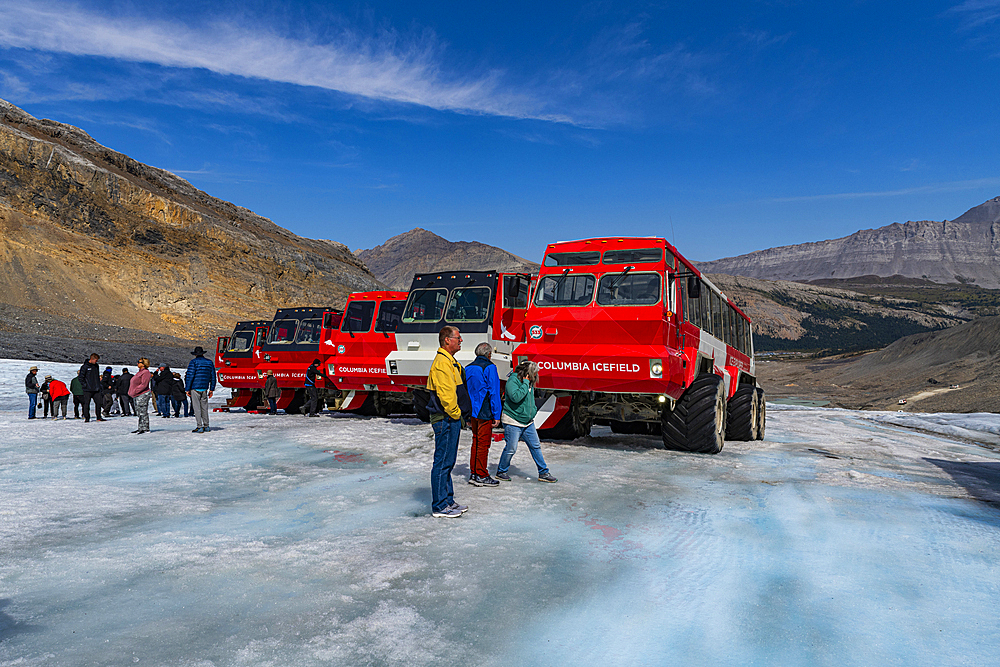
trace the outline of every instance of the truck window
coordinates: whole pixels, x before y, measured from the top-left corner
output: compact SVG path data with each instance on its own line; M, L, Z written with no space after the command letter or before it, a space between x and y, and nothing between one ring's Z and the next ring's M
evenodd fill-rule
M319 343L321 336L321 319L308 319L300 322L299 329L295 339L296 344L305 343Z
M290 319L292 320L279 320L274 322L268 336L268 344L291 344L294 340L298 325L298 320Z
M515 275L507 275L503 277L503 308L526 308L528 303L528 292L529 278Z
M713 334L713 328L711 314L711 296L712 292L706 283L702 282L699 302L700 324L700 328L710 334Z
M664 256L664 250L659 248L644 248L646 249L613 250L604 252L603 259L603 264L622 264L645 263L654 263L662 261Z
M487 287L473 287L469 288L457 288L452 291L447 311L446 320L450 322L477 322L485 320L488 315L491 298L491 289Z
M247 352L251 349L255 332L251 331L242 331L234 334L229 343L229 345L226 351L231 352Z
M665 250L665 261L667 269L676 269L676 261L675 257L669 250Z
M444 309L448 294L447 289L419 289L411 292L408 298L403 317L403 322L407 323L418 322L437 322L441 320L444 313Z
M597 301L599 305L606 306L629 305L650 305L658 303L661 297L661 278L659 274L652 273L628 274L610 273L602 276L599 283Z
M711 300L712 310L711 314L713 322L713 334L722 341L724 338L724 334L721 309L721 300L718 294L714 292L710 292L711 296Z
M348 332L366 332L370 330L375 310L375 301L355 301L350 303L344 315L341 325L341 331Z
M593 275L587 274L577 274L575 275L554 275L546 276L539 281L535 294L535 306L583 306L589 304L592 300L596 281Z
M594 251L586 251L584 252L573 252L553 253L546 255L544 262L544 266L576 266L595 265L600 263L600 252Z
M405 301L399 300L389 300L381 302L379 309L375 327L375 332L395 332L398 328L402 315L405 304Z

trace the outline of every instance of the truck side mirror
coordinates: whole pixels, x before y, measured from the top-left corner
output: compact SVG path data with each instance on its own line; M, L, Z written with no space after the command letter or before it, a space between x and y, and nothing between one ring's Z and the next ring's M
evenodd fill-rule
M694 299L699 299L701 292L701 280L696 276L689 276L688 279L687 289L689 298Z

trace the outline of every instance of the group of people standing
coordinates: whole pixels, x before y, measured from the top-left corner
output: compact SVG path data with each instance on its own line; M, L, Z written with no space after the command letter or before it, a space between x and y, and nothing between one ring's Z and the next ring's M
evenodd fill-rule
M192 351L194 357L188 366L184 379L165 364L161 365L155 373L150 371L150 361L146 358L138 359L138 371L133 375L124 367L121 375L115 376L109 366L102 374L98 363L101 355L93 353L81 367L69 387L47 375L44 384L39 384L37 379L38 367L32 365L25 379L25 389L29 399L28 419L35 419L40 394L45 418L51 409L53 419L61 411L63 420L67 418L67 405L70 394L74 400L74 418L78 420L81 405L85 424L91 421L90 404L94 404L96 421L104 422L115 404L115 395L123 417L134 414L139 418L138 429L132 432L138 434L149 432L149 405L155 395L154 410L164 418L169 417L172 406L175 417L179 417L182 406L185 417L194 414L197 425L193 432L208 432L209 424L207 403L215 391L216 377L214 364L204 357L205 350L200 345Z
M427 406L435 436L435 449L431 472L432 516L443 518L458 518L470 508L455 501L451 474L457 458L458 444L463 423L470 426L473 438L471 451L469 484L482 487L498 487L501 480L510 482L509 467L520 441L526 442L537 469L539 481L554 483L558 480L551 474L542 455L539 439L533 421L537 412L533 391L538 379L538 367L535 362L524 361L517 365L507 379L505 390L501 391L498 370L491 360L493 346L484 342L475 348L476 359L463 369L454 356L461 348L462 338L457 327L445 326L439 331L439 348L431 367L426 387L430 394ZM495 477L491 477L487 469L488 452L492 441L492 429L503 425L505 447L498 464Z

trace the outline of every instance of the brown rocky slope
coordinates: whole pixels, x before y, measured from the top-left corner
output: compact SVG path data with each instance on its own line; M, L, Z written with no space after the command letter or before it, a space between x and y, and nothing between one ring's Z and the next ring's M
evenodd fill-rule
M539 265L519 257L501 249L478 242L451 242L431 232L418 228L391 238L383 244L371 249L358 251L358 256L372 272L377 277L393 289L408 290L414 274L461 269L537 273Z
M230 328L235 320L271 316L276 307L296 305L342 305L350 292L378 288L382 285L344 245L300 237L250 211L207 195L176 175L143 164L103 146L79 128L36 118L0 99L0 302L88 322L117 325L190 339Z

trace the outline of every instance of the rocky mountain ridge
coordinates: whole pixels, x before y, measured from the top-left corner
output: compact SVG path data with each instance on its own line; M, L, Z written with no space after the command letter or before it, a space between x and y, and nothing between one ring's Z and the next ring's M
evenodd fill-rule
M1000 196L971 209L954 220L896 223L873 230L862 230L843 238L767 249L739 256L698 263L699 269L708 273L722 273L771 280L808 281L869 275L920 278L939 283L971 283L988 288L1000 288Z
M460 269L475 270L496 270L504 272L538 273L539 265L496 247L477 242L451 242L420 227L388 239L384 244L371 249L357 251L358 256L377 278L394 289L408 290L414 274Z
M79 128L49 120L40 120L0 99L0 263L0 302L72 318L191 338L231 327L235 320L271 316L277 307L308 304L341 306L350 292L383 286L343 244L303 238L246 209L208 195L170 172L145 165L100 144Z

